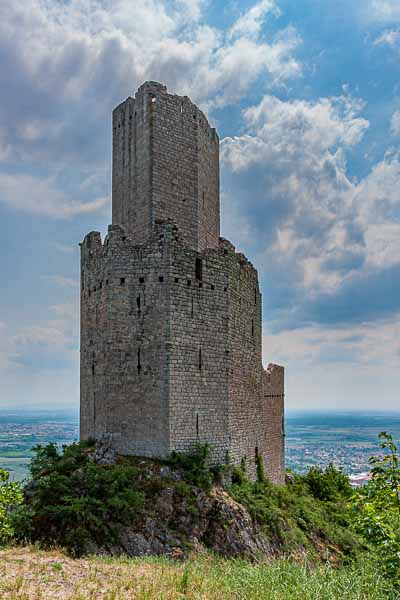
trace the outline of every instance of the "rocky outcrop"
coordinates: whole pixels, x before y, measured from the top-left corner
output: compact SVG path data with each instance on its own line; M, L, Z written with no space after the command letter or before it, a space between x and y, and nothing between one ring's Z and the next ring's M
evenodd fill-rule
M118 530L117 538L113 543L87 548L88 553L136 556L164 555L176 558L183 558L193 551L210 550L224 557L241 557L254 560L261 555L269 555L274 553L274 548L244 507L232 499L222 487L214 487L208 492L197 486L188 483L182 470L146 460L136 463L140 469L137 484L145 493L145 505L135 522ZM107 444L98 444L93 460L101 464L107 464L108 460Z

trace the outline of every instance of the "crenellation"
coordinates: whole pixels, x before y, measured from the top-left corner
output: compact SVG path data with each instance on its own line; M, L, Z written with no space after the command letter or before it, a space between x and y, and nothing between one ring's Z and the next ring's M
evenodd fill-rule
M197 443L210 443L212 463L247 461L250 476L255 477L257 452L262 455L268 476L277 483L284 482L283 368L271 364L266 371L262 366L261 297L257 272L252 263L227 240L219 237L219 138L203 113L186 97L169 94L165 86L148 81L113 111L113 222L103 243L98 232L87 234L81 247L81 437L99 439L106 434L118 453L166 458L172 450L188 451Z

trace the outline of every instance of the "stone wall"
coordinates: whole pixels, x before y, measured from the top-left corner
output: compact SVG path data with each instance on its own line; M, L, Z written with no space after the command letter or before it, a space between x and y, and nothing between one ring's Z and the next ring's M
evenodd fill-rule
M199 250L209 247L218 247L220 220L219 181L219 140L215 129L210 127L204 114L186 97L169 94L164 86L154 82L148 82L139 88L134 98L130 97L113 111L113 224L123 225L133 236L136 243L146 243L155 223L172 219L178 227L183 241L190 247Z

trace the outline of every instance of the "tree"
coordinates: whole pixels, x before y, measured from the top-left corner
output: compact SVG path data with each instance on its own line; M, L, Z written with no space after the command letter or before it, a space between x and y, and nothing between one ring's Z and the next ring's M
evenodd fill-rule
M356 518L355 523L356 527L364 536L376 551L387 574L394 578L397 584L400 585L400 460L397 447L389 433L382 431L379 435L380 445L384 452L384 456L374 456L369 459L371 466L371 480L353 496L353 500Z
M22 503L23 497L20 487L18 483L9 481L9 472L0 468L0 545L6 542L13 536L13 529L10 516L13 508Z

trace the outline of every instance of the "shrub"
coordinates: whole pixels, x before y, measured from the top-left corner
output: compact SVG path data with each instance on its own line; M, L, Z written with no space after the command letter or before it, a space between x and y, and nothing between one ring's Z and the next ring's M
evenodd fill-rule
M143 495L135 489L133 484L137 471L134 467L125 465L105 466L96 465L90 459L90 448L88 443L83 442L65 446L60 452L54 444L34 448L35 455L31 462L30 470L32 477L24 489L25 503L14 512L12 519L17 539L61 544L75 554L82 554L92 544L104 544L104 540L114 541L119 525L131 522L143 504Z
M7 542L12 536L14 532L11 517L11 511L22 502L23 498L19 483L9 481L9 472L0 468L0 544Z
M214 474L209 465L210 445L206 444L197 444L192 451L187 453L172 452L168 462L173 467L182 469L185 474L185 478L187 482L200 487L206 491L210 490L214 482Z
M381 448L386 452L383 457L370 457L372 479L355 493L352 499L355 513L355 528L366 537L375 551L384 571L393 579L396 585L400 587L400 459L397 448L391 435L386 432L381 432L379 436Z
M345 486L342 496L334 494L335 500L323 500L314 496L310 491L307 475L295 475L293 484L289 486L275 486L267 480L254 483L237 478L229 490L234 499L246 506L266 535L275 545L280 552L297 554L306 552L315 558L327 558L335 556L344 560L356 555L363 547L359 537L351 530L352 513Z
M323 501L335 501L342 497L349 498L352 494L352 488L350 484L348 476L342 470L337 468L331 463L324 469L317 467L311 467L308 472L304 477L304 481L307 485L312 495L316 498Z

